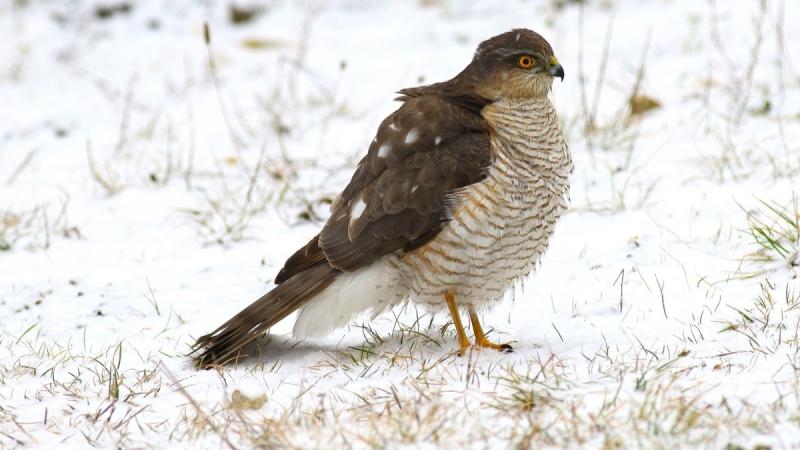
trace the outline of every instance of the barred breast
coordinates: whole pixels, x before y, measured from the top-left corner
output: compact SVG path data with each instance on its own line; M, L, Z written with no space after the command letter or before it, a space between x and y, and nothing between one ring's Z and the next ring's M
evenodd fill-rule
M296 337L322 336L335 327L346 324L356 313L369 310L375 315L407 300L424 303L439 309L444 303L444 291L452 291L457 303L481 305L502 299L506 291L529 274L545 251L557 220L566 207L572 161L557 120L556 112L548 99L496 102L484 108L482 114L492 127L491 146L496 158L485 179L455 194L452 200L451 220L431 242L411 252L387 255L374 263L339 278L302 308L293 330Z
M484 108L482 114L492 128L491 144L495 159L486 179L455 194L453 201L452 218L441 233L428 244L412 252L391 258L387 263L396 271L395 282L404 286L395 292L403 292L410 300L432 304L442 304L444 291L450 290L459 304L481 304L502 299L506 291L532 271L547 247L556 222L566 208L572 164L571 157L558 122L556 113L548 98L532 100L495 102Z

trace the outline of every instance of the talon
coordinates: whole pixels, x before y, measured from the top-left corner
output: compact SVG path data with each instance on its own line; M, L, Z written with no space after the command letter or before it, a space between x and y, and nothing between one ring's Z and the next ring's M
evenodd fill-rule
M478 349L483 348L490 348L505 353L509 353L513 352L513 347L508 343L497 344L488 340L481 326L477 315L472 305L467 305L475 337L475 345ZM454 324L459 343L459 348L457 355L460 357L464 356L471 345L463 326L458 311L453 294L448 291L445 294L446 302Z
M505 353L509 353L513 352L513 347L508 343L504 343L500 344L489 341L486 336L480 324L479 319L472 305L468 305L469 313L475 337L476 346L480 347L489 348Z
M500 344L492 342L487 339L483 335L482 339L476 339L476 345L480 347L489 348L505 353L513 353L513 347L508 343L504 343Z

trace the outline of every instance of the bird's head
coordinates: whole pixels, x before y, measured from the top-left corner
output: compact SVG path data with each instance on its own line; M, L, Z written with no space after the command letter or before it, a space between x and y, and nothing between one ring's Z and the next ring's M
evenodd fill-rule
M563 81L564 71L554 54L552 47L540 34L527 29L516 29L493 37L481 43L476 51L472 61L461 75L468 77L473 88L477 94L492 101L511 98L518 99L532 98L546 96L550 91L554 77L559 77Z

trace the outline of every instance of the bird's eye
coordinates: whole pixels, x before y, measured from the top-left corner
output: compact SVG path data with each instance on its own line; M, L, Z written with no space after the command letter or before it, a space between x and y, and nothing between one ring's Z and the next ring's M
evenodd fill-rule
M520 68L526 69L530 69L534 64L534 60L531 56L527 55L523 55L518 58L517 63Z

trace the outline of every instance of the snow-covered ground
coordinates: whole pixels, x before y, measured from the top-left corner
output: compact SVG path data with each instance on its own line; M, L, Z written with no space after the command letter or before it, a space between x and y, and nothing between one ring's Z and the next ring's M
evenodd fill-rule
M0 3L0 394L0 448L364 448L799 448L800 444L800 298L797 213L800 184L800 5L797 1L447 1L338 1L242 3L261 13L232 21L229 1L56 2L11 0ZM264 355L221 370L197 371L186 356L190 344L266 291L284 260L319 228L331 198L343 187L400 88L450 78L464 67L479 41L517 26L536 29L551 42L567 76L552 92L575 159L571 204L537 273L483 319L499 340L514 340L515 354L476 351L458 358L450 319L408 307L363 324L359 321L325 339L301 342L290 338L291 316L257 344ZM203 39L203 22L209 22L210 46Z

